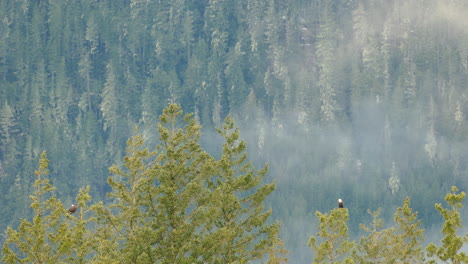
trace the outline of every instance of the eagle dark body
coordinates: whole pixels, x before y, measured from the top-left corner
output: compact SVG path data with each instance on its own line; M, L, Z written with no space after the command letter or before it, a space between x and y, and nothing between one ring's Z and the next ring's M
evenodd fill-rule
M344 208L344 202L340 199L338 199L338 207L340 208Z
M72 214L76 212L77 211L77 207L75 205L71 205L71 206L68 210L70 214Z

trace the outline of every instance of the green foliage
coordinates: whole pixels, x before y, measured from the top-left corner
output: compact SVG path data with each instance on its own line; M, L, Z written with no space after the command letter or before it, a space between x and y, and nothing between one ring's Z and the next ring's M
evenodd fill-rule
M97 244L101 243L100 239L96 236L94 228L96 219L90 206L91 197L89 194L90 187L87 186L80 189L76 198L78 210L78 215L67 215L67 221L69 228L68 239L72 245L67 253L68 257L65 259L66 263L76 263L81 264L90 262L90 259L94 260L95 255L95 249ZM94 263L100 263L98 262L91 261Z
M356 251L353 251L353 256L357 263L392 263L392 261L395 261L395 256L391 250L391 243L395 241L396 237L394 228L382 229L383 225L383 220L379 218L381 210L380 208L374 212L368 211L368 212L372 217L373 221L370 227L362 224L360 226L368 235L360 238L359 242L356 247Z
M396 236L394 241L392 241L393 246L392 250L396 260L405 263L421 263L424 259L421 243L424 238L424 229L422 229L422 222L417 217L419 215L410 208L410 198L406 196L403 206L398 208L394 216L394 220L396 225L395 230L395 234Z
M251 162L247 160L246 142L239 139L239 129L234 127L234 122L231 117L227 117L222 128L217 131L226 139L220 159L216 161L216 168L215 175L208 180L208 187L210 194L210 207L209 220L207 224L208 234L202 243L204 260L209 263L245 263L264 258L266 254L272 254L275 260L269 259L274 263L279 263L285 259L280 256L286 253L278 237L280 227L279 223L270 224L266 223L271 214L271 210L264 211L264 201L275 188L275 183L262 184L267 171L267 166L259 170L255 169ZM274 252L279 253L277 258Z
M30 205L34 213L32 221L22 219L17 231L9 226L1 257L4 263L207 263L247 263L258 261L272 264L285 263L288 252L279 236L280 222L270 223L271 209L265 210L265 200L275 189L276 183L263 184L269 166L257 170L248 159L245 141L240 139L240 132L229 115L218 132L225 140L219 159L212 157L200 145L201 127L192 115L183 113L179 104L170 104L163 112L158 125L159 139L155 152L148 151L143 135L135 135L127 141L127 154L124 158L122 166L111 166L108 182L112 189L107 203L101 202L91 205L90 186L81 188L76 198L78 209L77 213L68 213L62 203L54 194L56 190L47 177L49 173L49 162L45 151L41 154ZM410 200L407 196L402 207L397 208L394 217L395 225L386 229L380 216L381 208L374 212L368 211L373 220L370 226L360 225L367 234L356 243L349 238L347 223L349 219L348 209L336 208L327 213L315 212L319 222L317 235L310 237L308 244L315 255L312 263L423 263L424 259L421 243L423 236L422 222L410 206ZM436 263L437 259L450 263L468 263L466 252L459 252L468 239L468 234L463 237L457 235L457 229L462 227L460 212L465 194L455 187L444 197L450 209L445 209L440 203L434 206L446 220L441 231L445 236L440 247L431 243L426 249L430 263Z
M113 165L108 169L112 176L108 178L108 182L113 190L109 195L116 202L106 207L103 203L96 204L93 208L101 221L99 223L98 236L109 241L98 247L99 257L103 261L112 259L119 263L154 263L150 251L152 241L151 237L153 233L148 231L146 222L149 217L146 209L152 205L150 188L153 184L147 176L151 168L148 161L156 154L143 147L144 141L142 135L136 135L127 141L127 154L124 158L123 168ZM122 244L119 254L116 254L118 242Z
M183 115L180 105L170 104L163 112L158 125L159 141L155 152L150 152L144 145L143 135L136 135L127 141L127 154L124 158L122 166L113 165L108 169L112 176L107 180L113 191L109 194L110 204L100 203L89 206L91 199L89 186L80 189L77 198L78 214L67 214L61 202L53 194L55 189L44 176L48 174L48 160L44 152L41 157L39 169L36 173L35 192L31 199L35 215L32 222L22 219L18 232L8 227L2 260L6 263L163 263L246 263L253 260L268 259L269 263L282 263L286 261L284 245L278 236L280 224L267 224L272 209L264 211L264 201L274 189L275 183L262 184L268 167L257 171L250 162L246 162L245 141L239 141L239 130L234 128L234 120L228 117L220 133L226 140L220 160L216 160L205 152L198 143L201 133L200 126L190 114Z
M94 249L99 242L91 227L96 218L86 216L90 214L88 203L92 200L89 194L90 187L81 188L76 198L78 210L78 216L70 215L65 209L61 201L54 196L55 188L51 184L47 176L49 172L48 167L49 161L44 150L39 163L39 169L35 171L36 180L34 184L35 192L30 197L31 201L31 207L34 211L34 216L31 222L23 218L17 231L9 227L7 228L7 239L3 246L2 261L5 263L89 263L89 259L94 256Z
M46 156L46 152L42 152L38 170L35 171L36 179L33 186L35 190L34 194L30 196L31 202L30 206L34 212L34 216L31 222L23 218L17 230L7 227L7 239L3 246L2 255L2 261L5 263L57 263L63 260L70 251L73 245L69 237L70 228L68 223L64 221L66 211L60 201L53 194L54 188L45 176L49 173L48 167L49 161Z
M164 263L192 263L198 259L200 252L196 251L200 238L199 230L205 221L206 213L206 191L204 182L212 175L212 158L199 146L200 131L201 127L190 113L183 115L180 105L170 104L160 117L161 121L158 125L160 143L157 145L158 153L149 177L156 185L151 193L154 197L153 205L148 212L155 220L151 227L154 231L155 255Z
M270 257L270 263L280 263L284 261L285 250L278 236L279 224L266 224L272 210L264 211L263 201L274 189L274 184L260 185L267 171L266 167L258 171L246 160L245 141L238 142L239 136L238 128L232 132L234 124L232 119L228 118L220 132L226 139L221 159L217 161L205 152L198 143L201 133L200 126L190 114L183 115L180 105L171 104L163 111L158 124L159 140L154 153L144 147L144 140L142 135L134 136L127 144L127 155L124 159L123 168L115 165L109 169L113 176L108 181L113 190L109 195L114 203L108 206L100 203L93 207L98 216L98 226L97 235L110 241L97 250L100 259L116 259L121 263L242 263ZM109 233L107 228L111 228L113 232Z
M350 240L348 232L347 221L349 220L348 209L346 208L335 208L328 214L323 214L317 211L316 214L319 220L318 232L315 236L311 236L308 244L314 253L315 254L313 263L354 263L352 258L350 255L352 249L354 245L354 242Z
M403 206L398 208L394 215L395 226L383 229L383 220L379 217L382 209L380 208L374 212L368 211L373 220L371 226L359 225L368 235L361 237L353 253L353 257L357 263L422 263L424 259L422 249L420 244L422 240L424 231L421 227L421 220L417 220L417 213L413 213L410 207L410 199L406 197Z
M449 209L445 208L439 203L435 204L435 208L438 210L445 220L441 232L445 235L442 241L442 245L439 247L432 243L428 245L426 249L430 258L437 258L445 262L456 263L456 264L463 263L468 263L468 255L464 252L459 252L465 243L468 242L468 234L461 236L457 235L457 230L462 227L462 222L459 211L463 206L462 202L465 196L465 192L458 192L458 187L452 186L452 192L445 195L445 200L450 208ZM429 263L436 263L436 260L432 259Z
M252 162L269 163L268 179L276 179L278 191L271 194L272 217L283 221L292 260L302 264L309 256L295 244L309 236L296 226L309 220L309 212L328 208L328 193L342 193L357 203L350 210L350 232L353 236L366 216L364 212L379 200L384 220L392 215L390 211L401 196L411 196L424 224L429 227L440 221L437 212L429 205L444 193L443 186L457 185L464 190L468 187L468 168L466 144L468 137L468 98L466 90L468 75L466 20L467 1L417 0L370 1L366 0L311 0L207 1L79 0L71 1L49 0L0 0L0 203L0 229L18 225L17 217L28 217L28 200L19 196L30 191L30 181L27 176L43 148L56 166L51 171L58 197L75 192L82 186L89 185L95 201L104 200L109 189L107 167L122 162L126 141L138 123L147 143L155 146L153 127L168 102L176 102L189 112L208 130L220 125L228 114L239 117L249 145ZM393 161L401 178L391 177ZM332 132L323 126L327 123L339 129ZM320 186L311 193L309 186ZM217 151L206 147L208 154ZM369 182L361 187L356 182Z

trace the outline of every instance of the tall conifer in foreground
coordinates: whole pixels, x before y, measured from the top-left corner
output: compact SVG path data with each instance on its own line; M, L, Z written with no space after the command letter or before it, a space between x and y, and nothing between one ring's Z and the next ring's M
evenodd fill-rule
M154 184L152 188L148 190L152 200L149 211L152 221L149 227L154 235L152 239L154 254L157 258L158 263L197 263L200 253L197 249L200 242L200 230L206 219L206 212L207 204L205 183L207 178L211 177L213 169L212 158L199 146L199 139L201 135L201 127L191 113L183 115L180 105L171 104L163 111L158 125L159 141L157 148L158 154L150 172L148 176Z
M354 242L350 240L348 232L347 221L349 220L348 209L346 208L335 208L328 214L323 214L317 211L316 214L319 220L319 230L316 236L311 236L308 244L314 253L315 255L313 263L353 263L353 259L349 256L354 244ZM321 242L317 240L320 238Z
M423 232L421 220L417 220L417 213L413 213L410 207L410 200L408 196L404 202L403 206L398 208L394 216L395 226L383 229L384 223L380 217L381 208L374 212L368 211L373 219L371 227L361 224L360 226L367 234L361 237L352 255L354 259L357 263L367 263L371 264L382 263L423 263L424 257L420 242L423 238Z
M379 217L381 212L381 208L379 208L375 211L368 210L368 214L372 216L372 224L368 226L360 223L360 228L366 232L366 235L362 236L358 242L355 249L352 254L354 259L357 263L368 264L379 264L392 263L395 257L391 253L391 241L395 241L395 229L393 228L383 229L383 220Z
M36 180L33 186L35 190L34 194L30 196L31 202L30 206L34 211L34 216L31 222L25 219L22 219L17 231L9 227L7 228L7 239L3 246L2 255L2 261L5 263L60 263L70 251L73 244L69 237L69 227L67 223L63 221L66 211L60 200L59 201L53 193L55 189L50 183L46 176L49 172L48 167L49 161L44 150L42 153L39 164L39 169L35 171Z
M280 225L276 223L268 224L268 219L271 214L271 209L264 211L264 201L276 187L275 183L264 184L262 183L267 172L268 167L257 170L247 158L246 147L246 142L239 139L239 129L234 127L234 120L228 116L223 125L222 129L218 129L219 134L226 138L221 157L216 163L216 175L207 181L210 192L210 211L207 229L208 235L203 238L203 244L204 249L203 256L206 263L248 263L255 260L266 258L270 253L270 263L280 263L287 260L282 256L286 253L278 236Z
M424 230L422 227L422 222L416 217L418 216L417 212L413 212L410 206L410 198L406 196L402 207L397 208L394 216L394 220L396 227L395 239L392 243L392 252L396 259L402 263L422 263L424 259L424 255L421 244L424 239Z
M147 227L149 217L148 212L149 208L153 206L153 202L151 194L152 183L149 178L148 174L152 160L155 154L144 147L144 138L140 135L135 135L127 141L127 154L121 167L114 165L109 168L111 175L107 180L113 191L107 195L114 199L114 203L108 206L104 206L102 202L94 206L94 209L97 213L100 225L97 234L102 238L103 242L97 249L99 261L117 261L117 263L154 263L156 258L152 253L151 245L150 241L153 234ZM116 255L118 242L121 246Z
M267 169L256 171L250 162L246 162L245 141L238 142L239 134L237 128L233 133L233 120L228 118L221 133L226 139L222 158L218 161L203 150L199 143L202 128L191 114L184 114L179 105L171 103L162 113L158 127L159 140L154 154L144 148L144 138L139 134L128 141L127 154L121 167L113 165L109 171L114 175L107 180L113 189L109 196L114 198L114 204L105 207L103 203L94 206L98 216L99 225L97 234L109 241L98 248L97 256L102 260L107 259L125 263L245 263L270 256L270 263L280 263L286 259L282 255L285 251L278 236L279 224L265 224L272 210L264 211L263 203L265 199L274 189L274 184L260 185ZM109 228L115 233L109 232Z
M239 130L234 128L234 121L229 117L219 132L226 140L221 158L216 160L204 151L199 144L201 128L191 114L184 115L179 105L171 104L162 113L158 126L159 140L154 153L145 148L142 134L134 136L127 142L127 153L121 166L113 165L109 170L112 175L107 180L112 189L109 203L100 202L90 206L89 186L80 189L77 199L78 211L71 214L53 194L54 188L44 176L48 173L48 161L44 152L41 158L31 205L36 214L32 222L22 220L18 232L9 227L7 240L3 248L3 262L8 263L94 263L98 264L121 263L247 263L258 260L273 264L286 262L284 245L278 236L280 223L267 223L272 210L264 210L264 201L275 188L275 183L262 184L267 168L256 170L247 158L245 141L239 141Z
M90 263L101 264L105 263L110 264L113 262L100 262L96 260L95 248L101 241L95 234L94 226L96 218L94 216L90 205L91 197L89 194L90 186L87 186L80 189L76 198L78 210L78 212L71 214L67 214L68 236L69 241L71 244L69 251L67 253L66 263L71 264L75 263L79 264Z
M464 252L459 252L464 244L468 242L468 234L461 236L457 235L457 229L462 228L462 220L459 211L463 206L462 202L465 196L464 192L457 193L458 191L457 187L453 186L452 191L445 196L445 200L450 207L449 209L444 208L440 203L435 204L435 207L440 213L444 217L445 221L443 225L442 232L445 236L442 240L442 244L439 248L431 242L426 248L429 257L435 257L445 262L455 264L468 263L468 255ZM438 263L433 258L429 263Z

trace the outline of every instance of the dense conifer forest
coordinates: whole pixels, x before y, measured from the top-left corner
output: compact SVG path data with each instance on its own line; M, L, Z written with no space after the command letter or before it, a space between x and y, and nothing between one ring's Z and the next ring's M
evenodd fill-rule
M3 0L0 6L0 229L17 228L21 219L31 219L35 215L29 195L35 193L37 163L43 151L47 151L48 176L58 198L68 208L88 185L92 203L110 203L119 200L114 196L106 196L117 188L107 181L113 165L124 166L128 139L134 135L136 126L149 150L162 143L157 129L163 109L174 102L202 125L200 143L214 160L223 156L223 137L215 133L215 128L222 129L226 116L234 119L246 144L249 159L258 168L269 165L263 184L275 183L276 187L265 200L266 209L272 208L268 225L281 222L279 235L289 253L288 258L291 263L310 263L319 253L319 240L310 239L329 216L347 223L350 240L358 241L365 232L359 224L369 225L381 218L385 229L390 226L400 209L404 211L407 196L428 238L444 236L440 232L444 219L441 208L434 208L456 185L461 192L468 189L468 2L464 0L298 0L250 0L240 1L218 0L17 0ZM339 197L345 201L346 213L333 211ZM467 219L468 213L460 208L461 219ZM351 252L347 257L357 259Z

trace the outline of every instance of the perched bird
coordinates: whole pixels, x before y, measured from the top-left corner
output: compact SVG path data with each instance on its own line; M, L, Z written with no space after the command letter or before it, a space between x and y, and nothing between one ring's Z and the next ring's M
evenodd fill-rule
M344 208L344 202L340 199L338 199L338 207L340 208Z
M77 207L76 206L72 204L70 208L68 210L70 214L72 214L76 212L77 211Z

